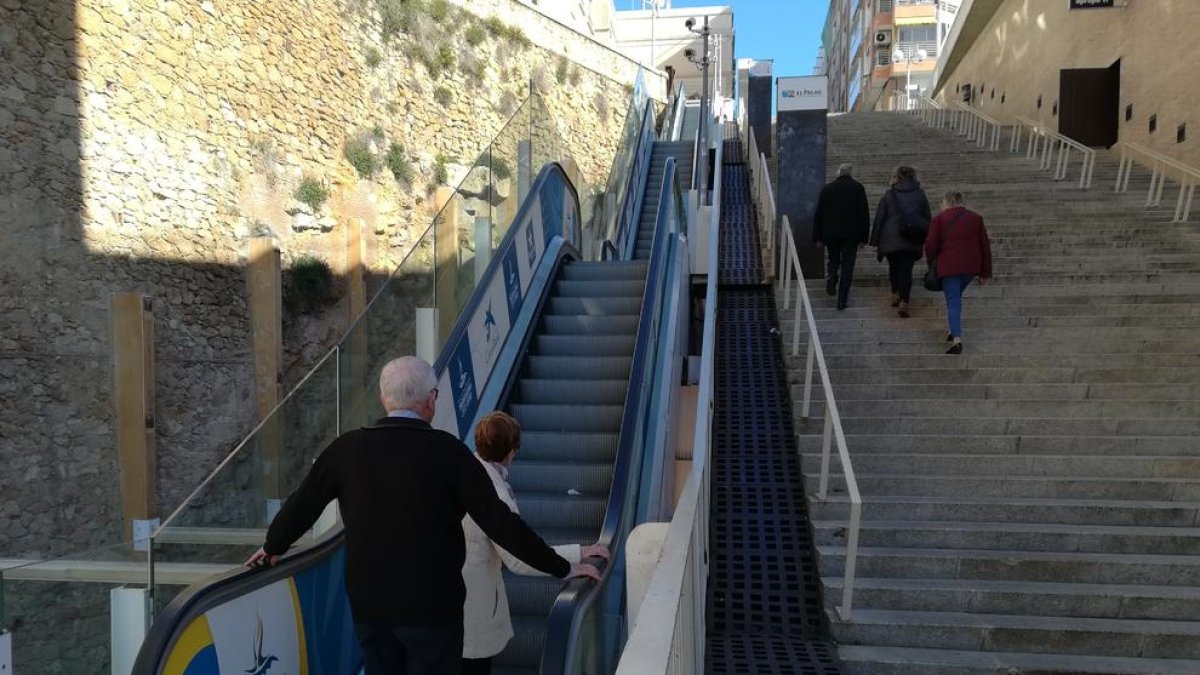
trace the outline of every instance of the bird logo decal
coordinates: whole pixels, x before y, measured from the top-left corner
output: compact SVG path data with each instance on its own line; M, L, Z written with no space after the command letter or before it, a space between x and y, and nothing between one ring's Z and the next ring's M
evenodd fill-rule
M257 621L254 649L253 650L253 667L244 671L247 675L266 675L270 670L273 664L278 661L278 657L271 655L264 656L263 652L264 632L263 623L260 616Z

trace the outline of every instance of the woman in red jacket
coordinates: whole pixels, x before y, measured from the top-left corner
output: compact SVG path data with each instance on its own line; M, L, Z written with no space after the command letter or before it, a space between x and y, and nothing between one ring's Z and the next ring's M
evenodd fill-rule
M982 216L964 207L961 193L953 191L946 193L943 202L943 210L932 219L925 243L925 253L928 261L936 261L937 273L946 301L949 330L946 340L953 343L946 354L961 354L963 349L961 324L962 294L974 278L978 277L981 284L986 284L992 277L992 259L989 239Z

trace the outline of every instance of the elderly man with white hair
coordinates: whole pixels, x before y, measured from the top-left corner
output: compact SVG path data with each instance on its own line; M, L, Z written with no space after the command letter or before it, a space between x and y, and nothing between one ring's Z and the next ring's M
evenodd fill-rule
M837 310L845 309L848 303L858 249L867 243L871 224L865 187L852 177L852 165L842 163L838 168L837 178L824 187L819 196L813 220L813 240L819 247L824 246L828 254L828 270L826 288L828 295L837 295Z
M530 566L555 577L582 576L599 579L598 570L589 564L572 564L558 555L500 500L486 471L456 436L430 427L438 402L437 377L427 362L409 355L387 363L380 374L380 398L389 415L371 425L342 434L323 451L298 489L290 496L269 527L264 546L247 563L252 566L272 566L303 533L310 529L328 503L337 498L343 518L346 538L346 586L357 635L364 651L366 675L458 673L461 665L465 589L461 571L466 557L462 521L468 513L489 538Z

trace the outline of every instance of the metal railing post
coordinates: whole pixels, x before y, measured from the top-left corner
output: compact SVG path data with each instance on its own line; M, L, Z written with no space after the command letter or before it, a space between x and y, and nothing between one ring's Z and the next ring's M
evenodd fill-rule
M799 354L799 334L803 305L803 291L799 286L805 282L802 274L802 270L796 269L794 272L796 276L796 281L798 286L795 311L793 337L792 340L792 353L794 356Z
M811 395L813 376L813 370L815 358L815 350L812 337L810 334L807 345L806 370L802 411L802 417L807 420L810 416L811 406Z
M844 573L842 607L840 613L842 620L850 620L852 613L852 599L855 579L858 542L861 517L861 503L851 501L850 516L844 565Z
M833 423L831 417L830 407L827 400L826 402L823 420L823 433L821 467L818 495L819 499L824 500L827 498L833 430Z

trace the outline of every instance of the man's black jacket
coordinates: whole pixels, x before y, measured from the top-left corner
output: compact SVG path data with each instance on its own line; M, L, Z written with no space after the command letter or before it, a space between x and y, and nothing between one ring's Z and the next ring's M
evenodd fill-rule
M467 512L492 540L533 567L562 579L571 567L501 501L483 467L457 438L415 419L384 418L373 425L341 435L323 451L298 489L290 496L270 526L264 550L278 556L310 528L330 501L337 498L344 521L347 551L346 586L354 619L412 627L461 623L465 593L461 570L466 552L461 521Z
M866 192L863 185L849 176L841 176L824 187L820 193L813 221L813 242L848 242L867 243L871 225Z

